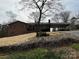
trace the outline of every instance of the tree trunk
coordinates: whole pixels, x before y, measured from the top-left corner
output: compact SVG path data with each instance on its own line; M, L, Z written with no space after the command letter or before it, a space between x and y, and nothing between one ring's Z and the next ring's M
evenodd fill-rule
M42 11L40 9L40 13L39 18L37 24L37 31L36 36L39 36L39 32L41 31L40 28L41 27L40 24L41 19L42 15Z

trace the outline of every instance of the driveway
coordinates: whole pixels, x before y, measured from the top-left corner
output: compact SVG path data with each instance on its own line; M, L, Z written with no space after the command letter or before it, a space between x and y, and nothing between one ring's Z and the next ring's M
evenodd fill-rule
M65 33L69 33L76 36L79 36L79 31L65 31Z

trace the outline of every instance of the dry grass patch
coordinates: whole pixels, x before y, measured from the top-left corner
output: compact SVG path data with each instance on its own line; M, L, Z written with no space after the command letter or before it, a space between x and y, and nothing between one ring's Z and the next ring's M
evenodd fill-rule
M27 41L29 41L29 39L35 37L36 35L36 33L30 33L28 34L21 35L10 37L0 38L0 47L4 46L8 46L17 44L18 45ZM53 37L58 36L62 34L59 32L46 32L51 36L55 36Z
M57 37L61 36L63 34L60 32L47 32L50 36Z
M25 43L25 42L30 40L31 37L33 40L33 37L36 37L36 33L30 33L28 34L21 35L10 37L0 38L0 47L5 46L17 45L15 44L20 45L21 43ZM58 38L66 38L64 37L68 38L71 37L72 39L72 37L76 38L74 36L69 34L70 33L57 32L47 32L47 35L48 33L51 37Z
M36 33L32 33L28 34L21 35L10 37L0 38L0 47L3 46L7 46L11 45L20 44L25 42L29 40L29 38L35 37L36 35Z

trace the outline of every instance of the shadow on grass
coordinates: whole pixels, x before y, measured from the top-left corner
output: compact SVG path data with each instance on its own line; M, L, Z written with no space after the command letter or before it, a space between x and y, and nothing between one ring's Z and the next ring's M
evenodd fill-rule
M79 40L74 39L70 38L55 39L52 38L47 40L46 39L42 37L40 40L40 38L35 40L36 41L31 41L18 45L8 46L0 47L0 53L7 53L8 56L7 59L64 59L63 56L65 53L63 51L65 50L61 51L60 50L60 54L59 52L58 54L50 49L47 48L56 48L66 46L72 45L73 48L75 48L79 49L78 46L79 48L78 44L77 46L72 44L78 43L77 44L79 43Z
M55 40L50 39L46 40L45 38L40 38L42 39L38 39L34 41L30 41L19 45L8 46L0 47L0 52L4 52L17 51L30 50L36 48L42 47L42 48L46 47L44 48L48 47L57 48L58 47L67 46L71 45L75 43L79 43L79 40L74 39L70 38L66 38L58 39L53 39Z

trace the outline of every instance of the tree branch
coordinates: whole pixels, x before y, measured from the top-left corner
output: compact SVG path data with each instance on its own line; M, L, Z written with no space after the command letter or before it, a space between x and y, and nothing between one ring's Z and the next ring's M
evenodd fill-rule
M50 16L48 15L47 15L43 13L41 13L45 16Z
M40 1L41 0L38 0L37 3Z
M43 14L49 10L48 8L47 11L46 9L43 13L42 11Z
M41 7L42 10L44 6L46 1L48 0L43 0Z
M40 11L41 10L38 4L37 3L39 2L34 1L36 0L33 0L35 4L37 7L37 9L38 7Z

